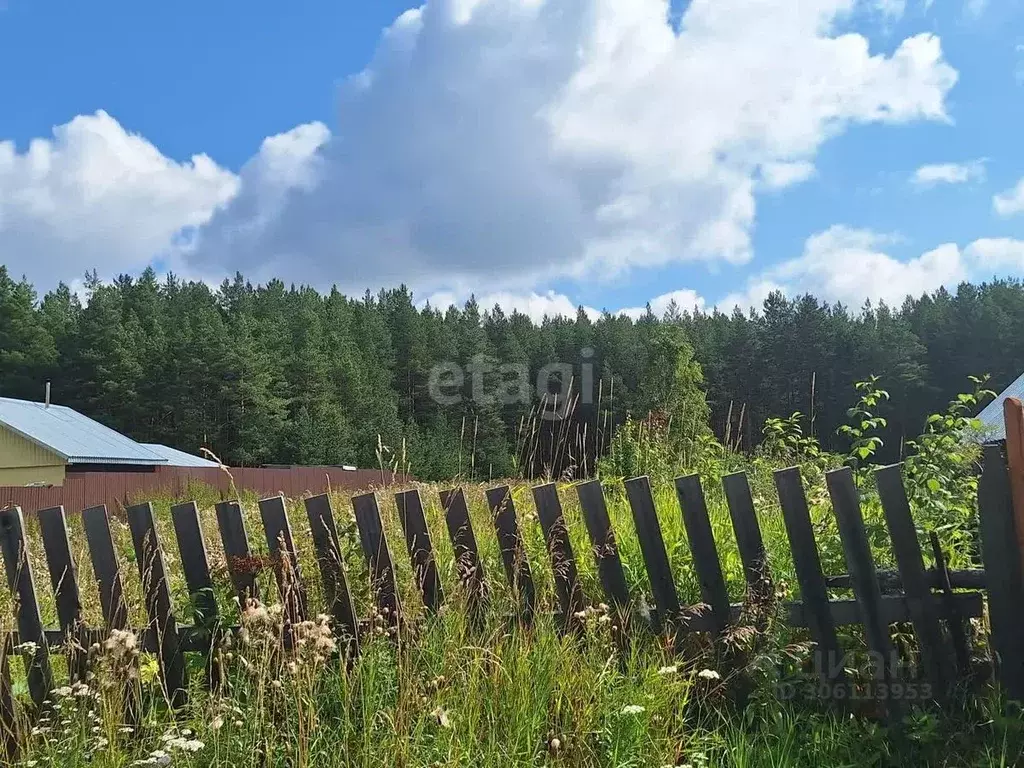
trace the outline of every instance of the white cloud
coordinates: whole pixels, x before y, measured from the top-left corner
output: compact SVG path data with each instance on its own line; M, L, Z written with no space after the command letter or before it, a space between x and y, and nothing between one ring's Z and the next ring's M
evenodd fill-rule
M881 247L894 243L894 238L869 231L836 225L807 239L802 256L775 266L753 279L744 293L727 297L722 303L723 308L739 304L742 308L758 306L771 290L780 290L791 297L809 293L823 300L843 303L856 309L867 299L899 306L907 295L918 296L945 286L954 286L968 277L964 256L957 244L943 244L911 260L902 261L885 253Z
M969 16L977 18L983 14L988 5L988 0L965 0L964 7L964 12Z
M545 292L531 292L520 294L509 292L490 293L475 297L482 311L488 311L497 305L508 314L517 311L528 316L535 322L540 323L546 317L554 318L560 316L575 318L580 305L565 295L550 291ZM444 310L453 305L461 308L468 297L458 295L452 292L439 292L430 296L427 300L435 308ZM593 319L597 319L602 312L592 307L584 306L584 312Z
M813 163L806 161L801 162L772 162L762 165L760 171L762 180L770 189L781 189L802 182L812 177L816 173Z
M680 312L691 312L695 310L706 310L706 303L703 297L691 289L680 289L657 296L648 302L654 315L658 317L662 317L669 307L674 303ZM618 310L615 314L623 314L635 320L646 314L647 308L643 307L629 307Z
M980 181L985 178L985 159L980 159L965 163L953 163L927 164L920 167L916 170L911 178L911 182L916 186L924 188L931 187L941 184L961 184L969 182Z
M965 255L969 258L982 270L988 270L987 277L995 273L1004 273L1008 271L1019 274L1024 272L1024 241L1010 238L984 238L975 241L965 248Z
M384 34L371 64L342 89L338 129L302 161L315 169L297 189L281 187L267 199L243 170L241 196L201 231L191 261L205 269L242 270L256 278L285 273L295 280L359 288L403 281L426 293L482 285L522 293L554 275L610 277L627 268L690 260L747 261L759 184L782 187L808 177L821 144L855 123L946 119L944 100L958 75L943 59L939 38L925 33L901 41L890 55L872 54L863 35L835 31L856 0L692 0L675 30L670 22L668 0L431 0L404 15Z
M1024 213L1024 177L1014 187L996 195L993 199L993 204L996 212L1001 216L1007 217L1021 213Z
M114 118L101 111L54 128L52 139L34 139L23 153L11 142L0 142L0 253L10 272L18 276L24 274L40 286L49 287L60 279L71 280L96 267L104 277L123 271L138 272L155 257L166 251L183 228L200 227L235 194L239 180L203 154L181 163L168 159L144 138L126 132Z

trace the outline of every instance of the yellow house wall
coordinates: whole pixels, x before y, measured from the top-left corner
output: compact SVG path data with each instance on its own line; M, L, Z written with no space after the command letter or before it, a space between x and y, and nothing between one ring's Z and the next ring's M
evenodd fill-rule
M64 462L62 458L9 430L0 425L0 486L23 486L34 484L63 485L65 474Z

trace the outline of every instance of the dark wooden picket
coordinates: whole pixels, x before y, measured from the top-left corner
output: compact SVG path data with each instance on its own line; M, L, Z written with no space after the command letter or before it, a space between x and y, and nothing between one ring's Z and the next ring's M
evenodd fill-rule
M840 686L845 685L846 676L832 612L799 468L795 467L774 472L774 477L793 558L794 568L801 593L801 600L812 639L816 644L815 650L819 674L827 684Z
M63 634L70 681L85 681L88 642L82 621L80 596L76 570L71 551L70 541L63 506L38 511L37 516L49 573L54 593L59 623Z
M561 613L562 628L568 632L579 632L582 628L581 614L584 610L586 605L578 574L576 563L560 501L557 492L557 486L553 483L534 487L533 494L539 520L544 533L551 562L555 587Z
M306 498L305 505L310 525L310 530L316 552L329 614L333 618L335 632L343 641L345 648L344 654L350 661L355 659L359 652L359 629L357 615L349 588L331 503L328 494Z
M676 488L690 549L699 580L702 599L710 607L713 630L720 633L730 621L730 604L714 538L705 498L699 474L676 479Z
M740 557L744 567L744 574L749 593L755 601L761 601L771 596L773 589L767 556L746 473L741 472L723 476L723 486Z
M245 521L240 505L237 501L225 501L217 504L215 508L220 533L229 573L241 606L244 608L250 599L259 600L260 595L257 577L261 567L260 561L252 555L249 544Z
M627 480L625 486L628 501L636 529L656 608L654 624L655 631L661 633L680 629L681 609L653 499L649 478L645 476Z
M41 708L53 686L53 675L49 655L48 643L43 625L35 588L35 583L24 530L24 520L21 509L15 506L0 511L0 546L5 564L8 585L11 593L16 599L16 619L19 635L19 643L33 643L35 647L34 653L24 652L29 689L36 708Z
M436 613L440 608L444 599L442 586L430 535L419 491L415 489L395 494L399 519L404 532L408 553L413 566L414 576L425 606L429 612Z
M511 490L507 485L486 490L488 504L493 520L499 548L507 580L513 591L513 595L522 609L522 619L527 624L531 622L535 611L536 595L533 577L520 530Z
M465 593L472 619L477 622L482 618L483 602L486 592L483 567L480 557L476 538L469 513L463 490L459 488L441 492L440 497L445 516L446 525L453 548L457 572Z
M123 630L128 627L128 608L125 600L119 562L115 554L114 546L105 506L97 506L82 511L83 524L89 549L94 576L97 583L103 616L107 629Z
M927 680L931 683L936 699L945 699L949 679L953 676L948 674L948 655L945 650L939 616L938 604L928 582L920 545L902 479L902 466L896 465L876 470L875 478L900 574L902 588L905 594L918 642L921 664Z
M214 591L205 540L201 529L198 506L194 502L171 506L171 515L180 554L184 578L192 601L194 625L197 629L196 639L201 643L204 639L207 646L207 666L206 685L213 690L219 686L220 672L216 643L219 639L218 625L219 611Z
M376 597L376 604L386 624L392 627L397 627L402 619L401 607L391 553L382 524L376 494L371 493L353 497L352 501L362 548L368 563L371 584Z
M284 610L285 619L290 625L304 621L308 616L308 600L283 496L278 495L259 501L261 517L276 581Z
M592 545L597 568L602 587L610 603L614 607L619 626L623 635L627 635L629 631L632 609L627 582L619 554L615 535L608 512L601 483L598 479L576 485L576 489L588 534Z
M177 621L174 614L167 571L151 504L145 503L127 508L127 514L143 589L144 600L149 622L149 627L154 633L162 680L168 700L174 706L181 706L186 702L187 686L185 660L181 645Z

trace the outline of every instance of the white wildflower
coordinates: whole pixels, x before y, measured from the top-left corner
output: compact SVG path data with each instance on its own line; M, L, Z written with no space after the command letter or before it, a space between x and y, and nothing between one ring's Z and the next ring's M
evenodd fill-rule
M645 707L638 705L634 704L630 704L623 707L621 713L625 715L637 715L641 714L645 712Z
M675 675L678 671L678 665L673 665L669 666L664 666L659 669L658 672L659 675Z
M699 672L697 676L702 679L707 680L721 680L721 675L717 671L709 669L704 669Z

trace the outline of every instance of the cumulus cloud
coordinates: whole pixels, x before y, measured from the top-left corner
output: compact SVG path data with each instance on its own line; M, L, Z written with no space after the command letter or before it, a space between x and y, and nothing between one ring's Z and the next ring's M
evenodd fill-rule
M963 254L957 244L943 244L912 259L902 261L886 253L882 248L895 242L893 238L866 230L836 225L809 238L800 257L783 262L753 279L746 292L729 296L719 305L724 308L737 305L744 309L759 306L771 291L780 290L791 297L809 293L823 300L843 303L856 309L867 299L899 306L907 295L915 296L967 280L968 273Z
M101 111L54 128L52 138L33 140L22 153L12 142L0 142L0 254L9 271L48 288L60 279L70 280L95 267L106 277L122 271L137 272L169 248L182 229L200 227L237 192L238 179L204 154L181 164L167 158L145 139L127 131L109 114Z
M383 35L371 64L341 89L338 126L330 138L322 130L298 148L301 183L262 194L258 174L242 173L240 196L200 231L188 259L206 269L241 270L256 277L286 273L296 280L359 288L403 281L427 293L482 285L524 294L552 276L612 276L627 269L676 261L748 261L758 187L782 187L808 177L820 145L853 123L946 120L945 98L958 76L943 58L939 38L926 33L904 39L891 54L871 53L866 37L836 30L859 0L693 0L675 27L666 0L430 0L401 16Z
M1001 216L1006 217L1022 213L1024 213L1024 177L1014 187L996 195L993 199L993 204L996 212Z
M965 253L977 266L980 272L984 270L990 275L995 272L1024 272L1024 240L1009 238L984 238L975 241L966 247Z
M984 180L985 176L985 159L981 159L965 163L953 163L927 164L918 168L911 177L911 182L916 186L923 188L932 187L942 184L959 184Z

